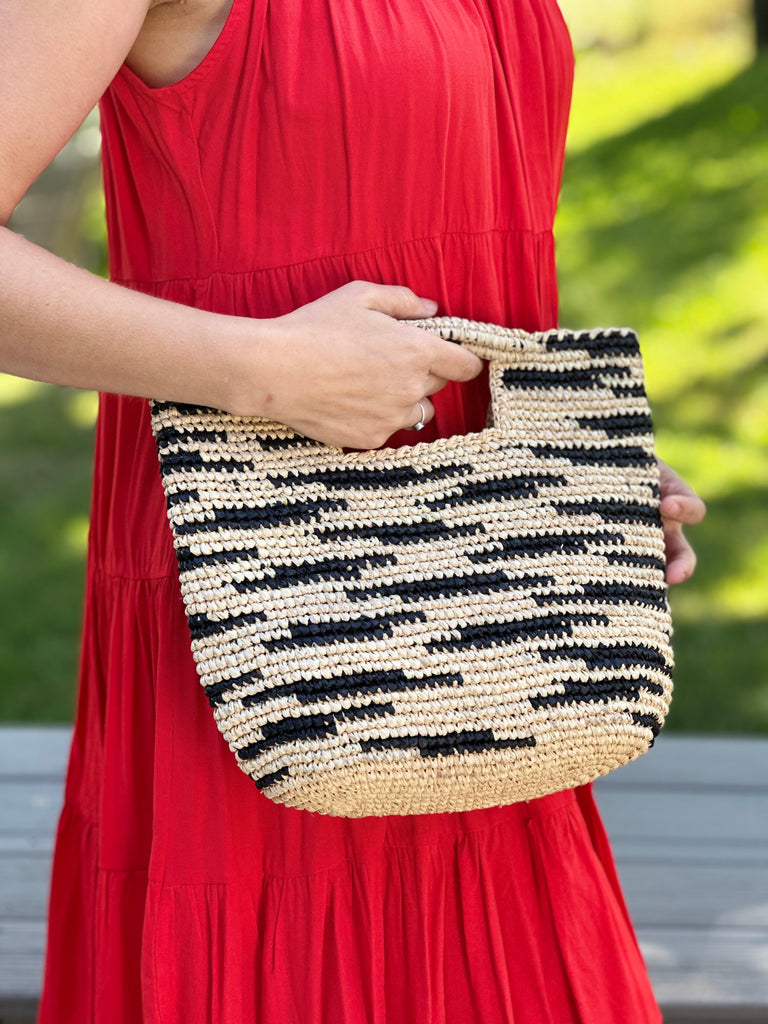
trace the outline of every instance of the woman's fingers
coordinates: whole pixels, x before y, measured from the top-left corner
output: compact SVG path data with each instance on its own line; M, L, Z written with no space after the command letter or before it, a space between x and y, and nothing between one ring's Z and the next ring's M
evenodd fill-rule
M700 523L706 514L706 507L702 499L693 493L689 495L668 494L661 499L660 510L662 515L678 522L693 525Z
M692 547L685 537L680 523L666 521L664 525L664 532L666 563L665 579L668 584L672 585L682 583L693 575L696 565L696 556Z
M439 306L434 300L418 296L407 287L380 285L357 281L345 286L338 291L346 290L358 295L368 308L398 319L417 319L434 316ZM428 369L431 375L445 380L468 381L477 376L482 368L482 360L461 346L444 340L429 332L422 332L425 336L420 343L431 348L426 350L431 352Z
M692 525L701 522L706 513L706 506L702 500L686 482L665 463L657 458L661 498L660 510L663 516L681 523Z
M269 363L272 379L269 414L304 434L341 447L378 448L397 430L429 422L435 414L429 398L449 381L469 381L482 370L482 361L471 352L403 320L416 321L435 314L437 303L420 297L406 287L378 285L355 280L271 322L276 355Z
M434 408L432 403L426 397L416 403L416 409L410 422L405 425L405 429L419 430L434 418Z
M671 585L680 583L692 576L696 566L696 554L683 532L683 524L693 525L701 522L706 513L706 506L689 485L684 481L664 462L658 459L661 498L660 509L663 524L666 559L666 582Z
M425 397L436 393L441 390L448 382L446 378L438 377L433 374L430 374L427 379L425 384L424 391Z
M364 281L353 281L339 288L337 292L350 294L369 309L379 311L397 319L412 319L434 316L439 306L435 300L418 296L408 287L396 285L382 285Z

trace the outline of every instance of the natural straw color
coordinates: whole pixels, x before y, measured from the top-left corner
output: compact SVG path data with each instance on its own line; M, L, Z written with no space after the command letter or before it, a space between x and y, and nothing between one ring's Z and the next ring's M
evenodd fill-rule
M290 806L348 817L457 811L525 800L587 782L644 753L663 723L670 702L672 658L656 463L637 338L627 329L532 334L454 318L434 318L418 325L464 345L490 362L491 409L486 430L407 447L348 453L306 438L277 423L156 401L152 411L196 665L221 731L241 765L267 796Z

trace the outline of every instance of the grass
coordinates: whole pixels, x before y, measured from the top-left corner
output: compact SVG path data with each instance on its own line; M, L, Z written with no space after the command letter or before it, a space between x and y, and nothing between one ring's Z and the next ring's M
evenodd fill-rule
M558 228L562 321L568 324L629 323L641 333L660 452L708 500L709 516L691 535L699 553L700 565L694 580L672 592L678 667L670 728L768 733L768 515L768 205L764 171L768 157L768 59L746 63L743 35L722 33L708 46L682 47L679 40L666 41L667 59L660 58L664 42L650 43L648 118L637 117L637 73L645 48L637 48L628 60L590 54L582 60ZM617 107L624 124L616 133Z
M723 16L700 26L701 5L683 0L675 8L675 33L664 31L663 4L616 0L597 21L586 17L590 5L564 0L581 40L593 38L596 25L611 27L607 45L580 52L568 158L557 229L563 324L578 326L626 322L640 330L660 451L702 494L710 505L707 520L692 533L701 562L695 579L673 592L678 668L670 729L768 733L768 529L768 245L768 191L763 178L768 161L768 60L752 62L743 23L732 20L734 3L722 2ZM0 377L0 579L0 719L65 721L71 717L81 604L94 406L93 396Z
M82 601L95 395L0 376L0 580L0 719L31 721L67 721L72 715Z

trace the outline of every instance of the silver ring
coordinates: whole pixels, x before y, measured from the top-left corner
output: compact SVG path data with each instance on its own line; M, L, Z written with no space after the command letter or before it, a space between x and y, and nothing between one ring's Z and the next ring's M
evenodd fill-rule
M421 411L421 419L409 429L419 431L423 429L425 425L426 414L426 410L422 402L418 402L419 407Z

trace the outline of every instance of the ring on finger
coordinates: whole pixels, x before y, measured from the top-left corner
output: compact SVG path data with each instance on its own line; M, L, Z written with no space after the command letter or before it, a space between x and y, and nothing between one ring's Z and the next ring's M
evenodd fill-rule
M420 401L416 404L418 404L421 411L421 416L418 422L410 428L415 431L419 431L423 429L425 425L426 415L426 409L423 403Z

